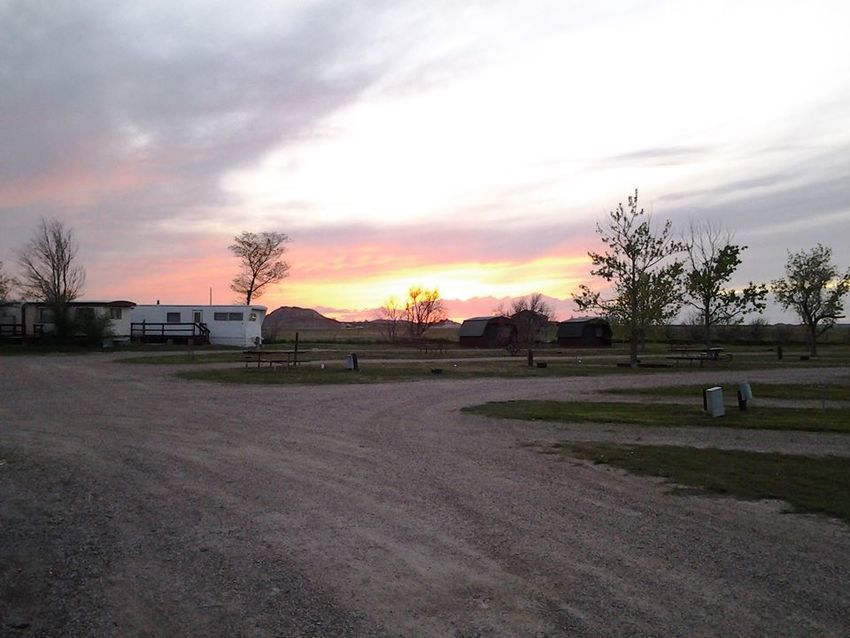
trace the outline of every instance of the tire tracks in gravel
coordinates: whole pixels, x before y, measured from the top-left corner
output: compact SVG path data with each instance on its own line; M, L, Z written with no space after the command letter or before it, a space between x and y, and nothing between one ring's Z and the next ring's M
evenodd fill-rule
M37 472L27 459L47 463L52 476L63 466L76 481L53 488L73 512L86 489L99 485L95 526L77 519L40 545L59 555L77 546L87 526L108 554L96 579L71 581L65 593L86 600L86 626L52 610L58 594L48 594L34 609L46 628L89 627L92 634L201 635L607 635L767 633L842 634L850 611L842 590L850 578L850 536L846 527L820 518L780 514L776 505L694 496L676 497L659 481L537 452L524 444L581 436L579 431L550 424L496 421L459 413L464 404L513 398L567 398L619 384L689 383L715 374L591 377L572 379L485 379L346 386L232 386L174 380L171 367L113 365L108 358L22 358L13 373L0 361L0 399L5 410L2 454L23 474L3 484L17 498L51 506L47 489L23 487ZM25 509L17 513L18 530L37 535L47 523ZM18 582L42 583L43 571L22 569ZM827 378L840 372L804 370L801 379ZM751 379L780 379L771 371L747 373ZM693 440L709 434L685 428ZM608 438L636 436L602 430Z

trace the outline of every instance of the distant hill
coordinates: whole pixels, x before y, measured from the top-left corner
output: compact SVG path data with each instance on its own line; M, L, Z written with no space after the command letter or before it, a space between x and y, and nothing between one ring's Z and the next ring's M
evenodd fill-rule
M262 327L263 339L273 339L278 332L297 329L337 329L343 326L338 321L324 316L313 309L283 306L275 310L266 316Z

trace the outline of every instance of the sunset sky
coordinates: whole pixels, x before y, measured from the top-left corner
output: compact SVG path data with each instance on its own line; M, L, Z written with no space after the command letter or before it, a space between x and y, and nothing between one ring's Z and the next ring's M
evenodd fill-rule
M623 2L552 1L422 2L98 1L0 0L0 261L14 274L15 252L31 235L40 217L57 218L75 230L87 275L86 298L195 303L235 301L228 285L238 266L226 247L241 230L289 233L290 277L259 300L272 309L284 304L316 308L334 317L359 316L415 284L439 288L456 317L490 313L497 299L539 291L557 299L560 319L574 313L569 293L588 278L587 250L600 248L594 225L638 187L645 208L683 232L692 220L711 220L735 232L735 241L749 245L735 285L781 277L786 253L822 243L833 247L840 267L850 263L850 3L843 1Z

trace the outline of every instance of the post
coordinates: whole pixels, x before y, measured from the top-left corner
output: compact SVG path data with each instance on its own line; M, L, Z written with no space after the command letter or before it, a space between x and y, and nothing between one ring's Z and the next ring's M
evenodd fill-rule
M299 332L296 332L295 335L294 357L294 365L297 365L298 359Z
M777 348L777 356L778 360L782 360L783 358L783 349L782 345L778 345Z
M528 367L533 367L534 365L534 355L532 349L529 348L527 352L527 359Z
M738 406L740 411L747 411L747 399L743 395L740 389L737 392Z

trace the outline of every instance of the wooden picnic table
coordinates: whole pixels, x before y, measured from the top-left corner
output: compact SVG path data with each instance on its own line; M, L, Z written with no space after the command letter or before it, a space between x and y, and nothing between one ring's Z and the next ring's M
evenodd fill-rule
M298 365L298 350L279 350L257 349L242 350L245 357L245 366L247 370L250 363L256 362L256 367L259 368L266 363L271 367L275 364L284 364L288 366Z
M697 361L701 364L706 361L719 361L723 359L731 360L732 354L723 355L724 348L720 347L702 348L680 347L670 347L669 351L674 354L667 358L674 360L687 361Z

